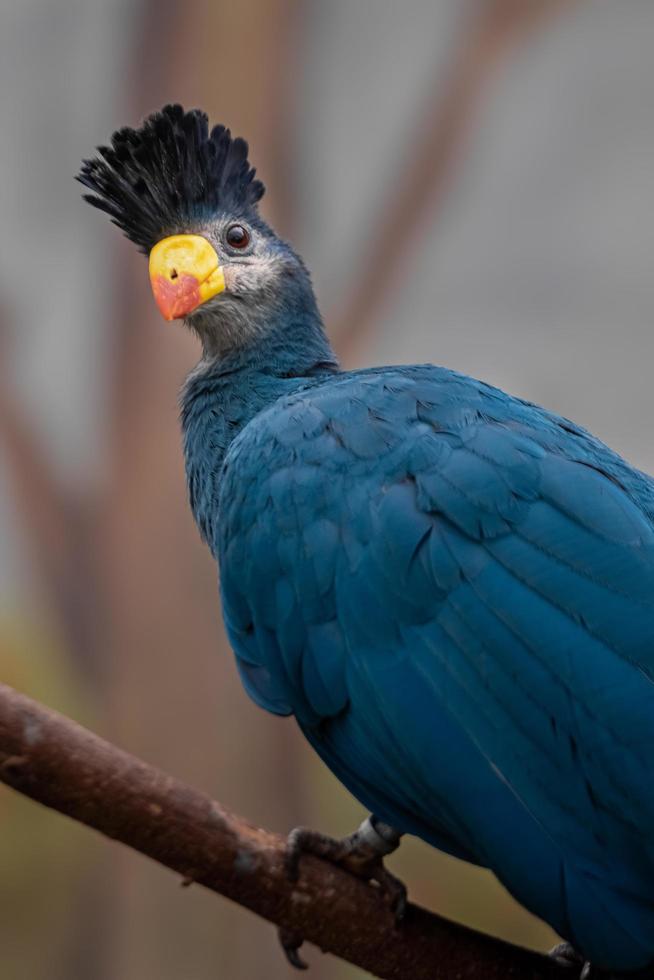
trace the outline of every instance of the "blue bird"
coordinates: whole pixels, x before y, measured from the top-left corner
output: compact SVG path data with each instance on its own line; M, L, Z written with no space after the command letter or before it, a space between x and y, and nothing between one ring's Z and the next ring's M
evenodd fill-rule
M247 144L219 126L209 130L205 114L168 105L137 129L120 129L78 175L98 206L150 257L150 275L158 307L168 319L183 318L202 343L203 354L182 393L182 424L190 502L201 533L218 563L225 623L245 690L258 705L279 715L292 715L319 756L375 817L338 850L318 835L294 835L293 846L341 856L356 846L369 856L391 851L402 833L416 835L439 849L491 870L523 905L552 926L586 960L606 971L630 972L654 965L654 631L654 482L577 425L482 382L430 364L341 372L326 337L305 265L257 214L263 189L247 159ZM368 870L392 890L396 884L372 859Z

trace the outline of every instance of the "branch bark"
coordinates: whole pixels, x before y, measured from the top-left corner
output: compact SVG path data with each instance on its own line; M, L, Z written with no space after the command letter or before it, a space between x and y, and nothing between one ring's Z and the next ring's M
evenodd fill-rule
M337 868L310 857L303 859L299 883L291 885L283 872L284 839L249 824L207 796L116 747L55 712L0 683L0 780L14 789L77 820L173 869L183 877L183 884L198 883L229 898L274 923L299 933L321 948L387 980L449 980L454 977L476 980L552 980L560 975L559 968L547 958L465 928L412 905L398 930L378 890Z

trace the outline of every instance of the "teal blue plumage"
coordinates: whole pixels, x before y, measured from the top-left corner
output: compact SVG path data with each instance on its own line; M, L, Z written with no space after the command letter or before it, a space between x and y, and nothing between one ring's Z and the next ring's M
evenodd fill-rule
M182 393L182 423L191 506L202 534L219 563L223 614L245 690L261 708L294 717L319 755L359 800L385 822L494 872L514 896L600 967L627 972L654 963L654 785L651 776L654 747L654 482L575 424L475 380L429 364L340 372L327 342L304 265L256 214L252 175L242 145L232 155L228 133L218 132L219 151L206 149L205 119L181 177L198 187L193 168L205 167L215 232L200 228L230 260L221 231L234 209L255 243L245 265L249 279L234 300L221 298L191 323L203 340L205 356ZM177 197L160 192L160 216L141 230L143 199L133 208L134 187L166 180L190 124L177 108L142 132L122 131L106 164L90 161L82 175L118 224L142 247L164 232L190 230L198 199L176 218ZM225 175L211 176L224 159L231 175L229 200L219 198ZM153 149L168 125L170 160ZM125 169L120 161L137 146Z
M457 855L493 869L517 898L597 963L624 969L643 965L654 957L654 791L648 777L654 742L654 484L573 424L481 383L435 366L417 366L281 379L246 368L190 384L184 403L190 471L211 440L189 441L201 389L212 384L216 431L224 430L222 407L258 391L259 409L228 443L216 485L195 513L220 564L224 616L244 685L258 705L280 714L293 713L317 752L361 801L384 820Z

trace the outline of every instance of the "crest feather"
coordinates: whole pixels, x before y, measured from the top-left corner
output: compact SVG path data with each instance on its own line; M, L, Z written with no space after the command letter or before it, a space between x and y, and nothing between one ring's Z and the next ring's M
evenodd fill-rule
M109 214L113 222L146 254L160 239L169 235L191 231L201 222L221 210L243 213L255 208L264 192L264 184L255 178L255 172L248 160L248 144L242 138L232 138L229 129L217 124L209 133L207 114L197 109L186 111L179 105L167 105L160 111L149 116L137 130L127 127L115 131L110 146L97 147L99 156L84 161L76 179L94 193L83 196L89 203Z

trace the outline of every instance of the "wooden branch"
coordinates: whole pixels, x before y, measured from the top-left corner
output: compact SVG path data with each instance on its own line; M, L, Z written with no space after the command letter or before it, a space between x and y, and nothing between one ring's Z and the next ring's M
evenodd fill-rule
M415 906L410 906L404 923L398 929L377 889L337 868L311 857L303 858L299 883L288 882L283 869L284 839L249 824L208 797L121 750L55 712L0 684L0 780L18 791L81 822L145 854L182 875L184 884L198 883L229 898L270 921L302 935L321 948L387 980L507 980L555 980L561 970L547 958L460 926Z

